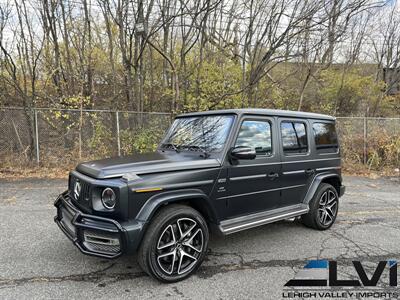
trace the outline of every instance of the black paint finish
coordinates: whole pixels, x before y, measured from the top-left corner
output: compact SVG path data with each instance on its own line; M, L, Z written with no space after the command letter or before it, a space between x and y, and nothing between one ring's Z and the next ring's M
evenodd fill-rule
M177 117L225 114L235 115L234 122L223 151L211 154L206 158L197 151L182 151L178 153L172 149L164 150L160 148L152 153L105 159L83 163L77 166L76 170L71 172L69 190L57 199L57 208L65 206L64 199L68 198L68 205L73 205L77 214L104 218L119 228L124 241L123 252L132 252L136 250L149 223L157 210L164 205L175 202L182 202L193 207L202 213L212 228L224 232L220 224L234 224L238 228L248 228L265 223L261 218L269 215L271 220L277 220L286 215L290 216L307 212L309 202L321 182L328 182L334 185L340 195L345 191L342 185L340 153L317 153L312 130L312 122L336 122L333 117L324 115L284 111L249 109L193 113ZM262 156L258 156L254 159L236 159L229 155L229 151L234 147L241 123L248 120L265 120L270 122L272 133L272 152ZM308 139L308 152L295 155L285 155L282 148L280 126L281 121L300 121L306 124ZM117 203L114 209L108 210L101 205L101 191L107 187L111 187L117 195ZM75 199L73 188L75 180L79 180L86 189L85 199ZM84 248L79 241L83 236L78 236L75 242L85 254L102 255ZM55 221L60 222L62 218L59 211ZM246 220L251 221L255 224L246 224ZM238 231L231 228L225 231ZM100 226L94 223L92 227Z

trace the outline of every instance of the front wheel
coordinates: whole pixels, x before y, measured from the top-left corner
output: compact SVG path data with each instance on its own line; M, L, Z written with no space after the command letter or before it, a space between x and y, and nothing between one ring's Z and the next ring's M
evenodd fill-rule
M302 220L303 224L309 227L319 230L325 230L330 228L334 223L336 219L338 211L339 203L339 199L338 194L335 188L331 185L326 183L322 183L318 188L313 198L310 202L310 209L307 214L302 216Z
M143 270L153 277L164 282L174 282L182 280L194 273L201 264L205 256L209 238L209 234L207 225L200 213L190 207L182 205L170 205L160 210L152 220L150 225L142 241L138 254L138 261Z

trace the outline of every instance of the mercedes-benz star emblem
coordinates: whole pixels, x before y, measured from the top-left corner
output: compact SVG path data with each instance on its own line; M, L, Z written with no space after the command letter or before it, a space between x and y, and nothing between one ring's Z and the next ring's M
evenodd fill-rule
M80 195L81 189L81 185L79 180L77 180L74 185L74 195L76 200L78 200L78 199Z

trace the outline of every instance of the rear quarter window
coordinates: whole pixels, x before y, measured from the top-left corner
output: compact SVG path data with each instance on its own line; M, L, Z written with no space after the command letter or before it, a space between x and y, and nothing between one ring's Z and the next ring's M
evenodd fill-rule
M336 153L338 150L338 140L336 131L334 123L320 122L316 122L312 125L314 136L317 153Z

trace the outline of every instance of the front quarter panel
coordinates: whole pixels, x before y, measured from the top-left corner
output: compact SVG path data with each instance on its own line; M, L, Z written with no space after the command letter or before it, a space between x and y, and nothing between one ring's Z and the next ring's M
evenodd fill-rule
M197 189L182 189L184 190L171 191L160 193L151 197L140 210L135 219L144 222L148 222L154 215L157 210L162 206L168 203L174 203L182 201L196 201L196 203L201 205L207 212L207 213L211 218L211 220L215 220L216 216L215 212L208 196L204 194L201 190ZM197 202L200 201L201 203Z
M153 210L157 209L161 204L186 199L186 200L195 199L204 199L204 201L209 201L209 197L216 181L220 168L212 168L208 169L193 170L144 175L139 178L128 183L129 199L129 217L146 222L151 218ZM204 205L212 205L209 202Z

